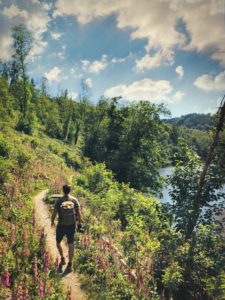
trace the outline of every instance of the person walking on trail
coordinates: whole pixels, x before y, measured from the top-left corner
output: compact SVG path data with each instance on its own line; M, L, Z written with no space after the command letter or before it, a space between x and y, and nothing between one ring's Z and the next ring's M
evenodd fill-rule
M63 191L64 195L59 199L55 200L54 209L52 213L51 220L51 225L53 228L55 218L58 213L58 223L56 229L56 242L57 246L61 259L59 266L59 271L62 272L62 268L66 263L62 247L61 242L64 236L66 236L68 244L69 252L69 260L65 272L68 273L72 271L72 264L74 253L74 236L76 229L79 230L83 227L81 225L81 221L80 206L78 200L70 195L71 189L70 185L63 185Z

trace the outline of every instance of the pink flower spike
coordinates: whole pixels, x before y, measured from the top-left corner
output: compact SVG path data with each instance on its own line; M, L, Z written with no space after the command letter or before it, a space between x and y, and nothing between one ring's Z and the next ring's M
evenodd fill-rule
M8 287L10 286L10 275L8 271L9 270L5 270L3 280L3 284Z
M42 279L41 278L39 285L39 295L40 297L44 297L44 288Z
M29 292L27 288L26 287L24 294L24 300L29 300Z
M10 242L10 247L11 249L13 245L15 240L15 231L12 227L11 229L11 233Z
M44 255L43 259L44 261L44 268L45 272L48 272L49 271L50 261L50 254L48 250Z
M17 289L16 294L17 292L16 299L19 300L23 300L23 293L22 288L20 285Z
M37 263L37 259L35 256L34 266L33 267L34 281L36 283L38 279L38 268Z

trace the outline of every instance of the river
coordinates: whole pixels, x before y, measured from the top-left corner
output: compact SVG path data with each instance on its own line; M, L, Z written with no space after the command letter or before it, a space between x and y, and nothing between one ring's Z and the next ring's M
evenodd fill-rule
M164 203L171 203L171 197L169 195L169 191L171 186L169 185L163 189L162 193L162 197L160 199L161 202ZM172 166L168 166L166 167L161 169L160 171L160 175L162 176L166 176L171 174L173 170L173 167ZM224 192L225 194L225 183L224 185L220 191Z

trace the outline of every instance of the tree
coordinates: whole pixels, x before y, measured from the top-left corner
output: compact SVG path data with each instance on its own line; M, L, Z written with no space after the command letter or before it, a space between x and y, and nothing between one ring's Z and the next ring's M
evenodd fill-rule
M19 98L20 102L21 111L23 115L23 117L25 117L28 110L29 101L30 99L30 95L28 77L26 71L26 66L27 64L26 59L31 49L32 45L32 38L31 34L26 28L24 25L19 25L14 27L12 33L12 37L14 42L13 45L14 53L12 57L13 57L14 61L14 65L17 66L18 72L18 77L22 82L22 94L20 100Z
M217 172L217 168L215 164L213 164L209 167L207 175L205 179L205 183L202 190L198 208L196 205L196 194L198 189L198 185L202 170L202 164L198 155L191 149L187 145L182 139L179 143L180 148L176 156L176 165L173 173L169 179L169 182L172 187L170 194L173 203L172 207L172 211L174 215L177 230L181 231L185 239L190 238L190 227L195 221L195 226L191 227L193 231L198 224L209 224L212 220L215 213L218 213L223 205L222 201L220 201L221 197L221 193L217 193L217 190L223 186L223 178L220 173Z
M165 157L162 137L165 133L165 125L161 120L159 116L170 113L165 109L163 105L156 105L146 101L142 101L136 104L132 104L128 109L125 108L121 110L125 113L122 125L122 129L120 132L119 145L117 150L115 151L113 159L113 171L117 174L117 178L122 181L130 182L132 187L139 189L145 192L150 192L154 193L160 190L160 180L158 171L165 161Z

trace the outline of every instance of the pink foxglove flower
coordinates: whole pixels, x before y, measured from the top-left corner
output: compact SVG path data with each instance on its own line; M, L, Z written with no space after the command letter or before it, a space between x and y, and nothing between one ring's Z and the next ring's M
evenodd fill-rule
M48 250L46 253L45 251L43 258L44 268L45 272L48 272L49 271L50 261L50 254Z
M8 287L9 287L11 283L10 280L10 275L7 269L6 269L4 273L3 282L4 285Z
M34 281L36 283L38 279L38 268L37 263L37 259L35 256L35 259L33 267Z
M16 291L16 299L19 300L23 300L23 293L22 288L23 287L19 286Z
M24 298L22 299L26 300L29 300L29 292L27 288L26 288L24 292Z
M14 244L15 240L15 231L12 227L11 229L11 233L10 242L10 247L11 249Z
M42 279L41 278L39 285L39 297L44 297L44 287Z

